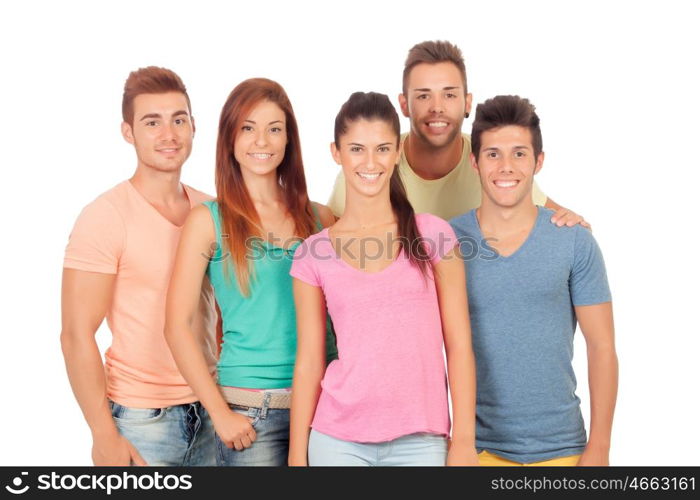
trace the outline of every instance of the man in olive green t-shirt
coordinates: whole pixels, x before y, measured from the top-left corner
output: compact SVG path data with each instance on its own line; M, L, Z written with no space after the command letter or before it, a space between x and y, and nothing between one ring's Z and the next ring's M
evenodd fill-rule
M410 201L417 213L427 212L447 220L478 207L481 201L481 187L477 173L470 167L469 160L471 145L469 135L461 133L462 123L471 110L472 96L467 90L465 63L460 49L447 41L427 41L416 45L409 51L403 74L403 92L398 96L402 113L410 119L410 133L402 135L402 152L399 162L399 170ZM535 184L533 188L533 202L557 211L551 220L559 225L589 225L577 214L560 206L546 196ZM345 180L341 171L337 178L328 205L336 216L340 216L345 208Z

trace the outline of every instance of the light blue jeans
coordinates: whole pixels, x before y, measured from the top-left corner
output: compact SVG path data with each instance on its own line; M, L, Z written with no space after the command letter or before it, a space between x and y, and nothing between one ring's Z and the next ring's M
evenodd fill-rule
M390 441L377 443L360 443L341 440L311 429L308 450L308 460L310 466L444 466L447 458L447 439L443 436L426 433L419 433L403 436Z
M138 451L149 466L212 466L216 464L216 451L213 425L208 414L202 405L198 402L162 408L136 408L126 407L110 401L112 416L118 430Z
M251 447L240 451L227 448L220 439L218 435L216 436L217 456L217 465L222 466L287 466L289 447L289 431L290 409L274 409L268 408L265 402L262 408L246 407L235 405L228 405L233 411L252 419L251 423L256 433L256 438Z

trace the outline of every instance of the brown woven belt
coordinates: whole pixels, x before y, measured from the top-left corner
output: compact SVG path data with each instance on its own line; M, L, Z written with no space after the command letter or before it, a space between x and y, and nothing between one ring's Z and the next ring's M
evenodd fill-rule
M291 392L250 391L232 387L224 386L219 386L221 392L227 403L240 406L256 408L288 409L291 405Z

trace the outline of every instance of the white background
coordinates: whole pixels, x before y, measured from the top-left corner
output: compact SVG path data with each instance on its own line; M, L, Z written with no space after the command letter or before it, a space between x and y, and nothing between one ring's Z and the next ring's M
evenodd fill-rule
M0 376L2 392L0 465L89 465L91 437L67 382L60 347L60 284L63 252L72 224L83 205L131 174L136 164L133 150L119 134L121 91L130 70L153 63L179 72L189 90L197 126L193 153L183 171L183 181L213 194L214 149L219 110L231 89L244 78L262 76L277 80L287 89L299 119L310 197L326 202L337 170L328 153L335 112L353 90L373 90L388 93L396 105L406 50L424 39L447 39L462 47L475 104L499 93L515 93L531 99L541 116L546 160L537 182L556 201L587 216L604 253L613 294L621 375L610 462L620 465L698 465L698 349L697 195L700 178L698 38L693 2L551 2L451 1L225 2L120 2L4 2L0 8L1 75L0 80L0 160L4 201L2 214ZM588 417L585 345L578 334L575 362L586 421ZM98 336L101 347L109 345L110 333L103 324Z

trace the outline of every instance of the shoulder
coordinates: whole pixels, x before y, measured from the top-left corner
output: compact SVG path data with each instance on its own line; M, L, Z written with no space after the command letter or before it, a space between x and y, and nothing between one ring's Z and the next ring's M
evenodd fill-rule
M336 218L330 208L324 205L317 202L311 202L315 207L319 215L320 220L323 227L328 227L334 224L336 220Z
M317 257L321 255L327 255L328 250L322 242L328 241L328 233L327 228L325 228L317 233L313 234L305 239L300 243L295 251L295 258L305 257L310 258Z
M191 200L192 204L196 204L201 203L207 201L215 200L215 197L203 192L183 183L183 186Z
M450 219L449 223L458 236L461 235L469 235L473 233L477 232L477 227L475 223L475 209L468 212Z
M415 217L417 227L422 236L428 236L440 233L452 233L453 231L448 222L439 217L429 213L417 213Z
M128 194L125 183L129 181L124 181L101 194L91 202L84 206L80 214L79 219L98 219L102 222L124 222L123 209L128 205Z

